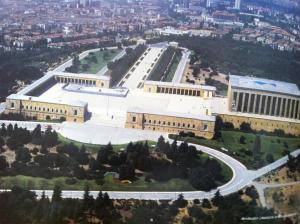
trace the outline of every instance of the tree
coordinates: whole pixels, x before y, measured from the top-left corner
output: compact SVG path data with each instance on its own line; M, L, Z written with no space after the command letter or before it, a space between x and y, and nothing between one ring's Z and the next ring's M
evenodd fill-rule
M42 137L41 125L39 123L34 130L32 132L32 138L35 139L41 139Z
M62 199L62 192L60 186L56 185L54 188L52 197L52 201L57 202L57 201L61 201Z
M270 153L269 152L266 156L266 159L267 163L273 163L274 162L274 158L272 154Z
M246 144L245 140L247 139L242 135L239 140L240 144Z
M251 129L251 125L249 123L243 122L242 122L240 126L240 130L242 131L249 132L253 129Z
M215 194L214 198L211 200L213 204L214 205L218 207L221 205L224 199L224 198L221 194L219 190L215 193Z
M174 205L179 208L183 208L187 206L188 203L186 199L185 201L183 194L179 194L178 198L176 198L178 199L174 201Z
M259 195L255 187L253 186L249 186L251 187L247 187L245 191L245 194L249 196L250 197L255 200L259 198Z
M6 157L4 156L0 156L0 171L4 171L8 166L8 162L6 161Z
M2 123L0 133L1 136L6 136L7 133L6 126L4 123Z
M57 131L52 131L50 127L49 126L45 132L43 139L43 145L47 147L52 147L58 144L58 136L56 132Z
M19 161L25 163L29 162L31 160L31 156L29 151L28 148L19 147L16 151L16 161Z
M120 166L119 171L119 179L122 180L133 180L135 177L135 171L134 166L130 163L128 164L124 164Z
M102 164L108 163L109 162L109 158L113 151L113 148L110 142L105 146L100 148L100 150L98 151L96 160L99 165Z
M2 148L5 144L5 143L4 139L0 136L0 149L2 149Z
M165 140L163 136L161 135L158 139L158 140L156 145L159 150L163 149L165 144Z
M212 207L209 200L205 198L204 200L203 198L202 207L204 208L208 208L208 209L212 208Z
M259 135L256 135L256 136L253 146L252 151L254 156L257 156L261 151L261 140Z
M13 130L13 128L12 124L10 124L7 126L7 130L6 135L8 136L12 136L14 128Z

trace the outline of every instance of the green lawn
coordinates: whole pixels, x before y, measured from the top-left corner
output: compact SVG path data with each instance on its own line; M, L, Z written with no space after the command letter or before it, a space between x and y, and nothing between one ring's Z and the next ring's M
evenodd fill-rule
M260 154L261 161L261 165L257 166L256 162L252 156L245 154L245 151L251 151L256 137L254 133L247 133L236 131L222 131L222 137L223 141L210 140L206 139L186 137L185 138L179 137L178 140L185 140L189 142L206 146L219 150L232 156L237 159L250 169L256 169L263 166L268 164L265 158L268 153L272 154L275 160L276 160L282 157L282 153L286 150L293 151L300 148L300 138L293 138L272 136L260 135L261 139L261 156ZM240 144L240 137L243 136L246 138L245 144ZM220 148L224 148L228 150L227 152Z
M131 184L124 184L119 181L114 179L112 175L108 175L104 177L104 185L99 185L93 180L79 180L74 184L66 184L67 177L61 177L48 179L39 177L34 177L19 175L16 176L2 177L0 179L0 189L10 189L14 186L18 186L29 189L40 189L42 190L53 189L55 185L59 185L62 189L67 190L83 190L86 185L90 186L90 190L121 191L192 191L197 190L190 185L189 181L184 179L174 178L168 181L162 182L151 180L151 182L145 182L145 175L132 182ZM232 172L230 168L225 164L221 162L222 168L223 166L224 183L218 183L221 185L229 181L232 177Z
M87 56L81 60L80 59L81 64L79 68L79 72L83 72L88 73L95 74L98 72L110 61L118 54L122 51L119 49L113 49L111 50L104 50L91 53ZM93 60L93 56L94 54L97 61L95 61Z
M42 190L53 189L55 185L59 185L64 190L83 190L86 185L90 186L90 190L97 190L130 191L190 191L195 190L188 182L187 180L179 179L172 179L168 181L164 182L159 182L155 181L149 182L145 182L144 177L142 177L135 181L130 184L124 184L114 179L110 174L104 178L104 185L99 185L93 180L77 180L77 183L73 185L69 184L66 184L65 180L68 178L64 177L61 177L49 179L43 178L18 175L18 176L1 177L0 181L0 185L1 189L10 189L14 186L18 186L23 187L29 189L40 189Z

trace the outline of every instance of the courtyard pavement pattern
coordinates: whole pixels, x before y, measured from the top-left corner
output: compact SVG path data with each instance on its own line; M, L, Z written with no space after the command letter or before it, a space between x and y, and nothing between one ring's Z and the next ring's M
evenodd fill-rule
M283 165L287 162L288 157L286 156L258 170L249 170L240 162L222 152L203 146L191 144L203 152L222 161L232 169L233 173L233 177L228 183L208 192L198 191L172 192L156 192L106 191L112 199L130 199L153 200L174 200L178 198L179 194L183 194L184 198L188 200L210 198L214 197L217 190L220 190L222 195L227 195L236 192L248 185L252 185L254 180ZM113 144L129 143L129 141L146 140L156 140L162 134L158 132L150 132L139 130L120 128L115 128L92 124L79 124L66 122L62 124L44 123L40 123L44 131L49 125L60 134L67 138L86 143L103 144L107 144L108 140ZM7 125L10 123L14 124L17 123L19 127L23 127L30 130L34 129L38 122L1 121L0 124L4 123ZM62 197L67 198L82 198L84 191L62 191ZM52 195L52 190L48 190L44 192L50 199ZM296 156L300 153L300 149L299 149L291 153L291 155ZM40 197L43 191L39 190L32 190ZM91 191L90 194L96 197L99 191ZM165 136L167 140L169 139Z

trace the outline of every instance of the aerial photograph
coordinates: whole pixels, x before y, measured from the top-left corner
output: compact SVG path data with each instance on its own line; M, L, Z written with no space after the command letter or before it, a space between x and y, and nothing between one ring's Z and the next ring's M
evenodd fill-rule
M0 224L300 224L300 0L0 0Z

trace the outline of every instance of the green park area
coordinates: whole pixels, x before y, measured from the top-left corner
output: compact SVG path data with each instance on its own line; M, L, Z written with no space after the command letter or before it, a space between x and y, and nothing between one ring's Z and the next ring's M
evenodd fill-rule
M149 173L146 173L137 178L133 181L129 183L127 182L123 183L121 181L114 177L113 173L108 173L103 179L99 180L92 180L63 177L48 178L27 176L22 175L1 177L0 180L0 189L10 189L14 186L18 186L27 189L38 189L42 190L53 189L56 185L60 186L64 190L83 190L88 185L90 190L101 191L193 191L197 190L191 185L187 179L177 178L173 178L169 180L165 181L161 181L153 180L149 181L146 177ZM224 177L224 181L217 184L221 185L229 181L232 177L232 170L225 164L219 161L221 165L222 169L222 174ZM204 157L208 157L205 154Z
M122 51L119 49L110 49L112 50L104 49L106 50L101 50L94 52L88 53L90 54L81 60L80 61L79 72L83 72L88 73L95 74L98 72L109 62L118 54Z
M71 66L67 68L66 69L67 72L76 73L86 73L95 74L100 71L100 70L117 56L121 51L121 49L100 49L99 51L91 52L85 57L84 58L80 60L77 54L74 58Z
M284 156L287 152L291 152L295 150L300 148L300 138L294 137L280 137L272 135L259 134L242 132L243 131L232 131L222 130L221 133L222 136L221 139L215 140L210 140L202 138L192 137L185 137L170 135L171 139L177 137L177 140L184 140L188 142L202 145L216 149L221 151L235 158L244 164L247 168L252 169L257 169L262 167Z
M0 189L11 189L14 185L29 189L52 189L57 185L69 190L83 190L87 184L91 190L143 191L182 191L199 190L208 191L226 183L232 178L232 171L226 164L196 149L196 147L185 143L168 142L162 136L156 142L150 141L131 142L127 144L113 145L109 143L105 145L84 144L77 141L70 140L49 129L42 133L40 124L32 132L10 124L9 126L2 125L0 132Z

